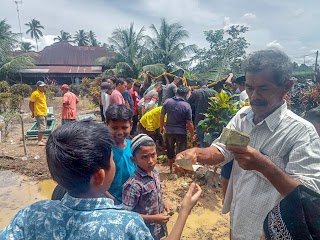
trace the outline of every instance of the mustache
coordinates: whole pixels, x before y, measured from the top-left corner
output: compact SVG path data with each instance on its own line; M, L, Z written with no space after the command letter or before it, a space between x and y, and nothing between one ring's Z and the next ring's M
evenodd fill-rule
M267 102L263 100L258 99L250 101L250 105L257 106L266 106L267 104Z

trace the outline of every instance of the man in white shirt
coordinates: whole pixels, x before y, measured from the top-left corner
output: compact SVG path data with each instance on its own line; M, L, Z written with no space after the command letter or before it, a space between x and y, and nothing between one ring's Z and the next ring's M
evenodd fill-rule
M101 98L101 103L103 107L103 114L105 118L106 116L106 111L108 107L110 104L110 96L112 93L113 87L110 83L106 82L103 82L101 85L101 92L100 90Z
M222 212L226 213L230 211L230 217L231 239L261 239L264 219L269 211L281 201L288 193L301 184L315 191L320 193L320 139L313 125L295 114L288 109L284 97L294 83L290 78L292 71L292 65L288 56L280 51L276 50L263 50L251 54L244 62L243 66L246 78L246 89L251 106L242 108L232 119L226 127L249 134L251 139L248 147L226 146L219 142L219 137L209 148L192 148L177 155L177 159L182 158L190 158L196 161L207 164L224 164L235 158Z

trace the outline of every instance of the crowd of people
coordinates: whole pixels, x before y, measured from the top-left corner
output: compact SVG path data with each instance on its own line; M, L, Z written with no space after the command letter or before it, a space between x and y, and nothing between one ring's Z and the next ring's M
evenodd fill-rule
M231 73L225 83L239 94L239 101L249 101L250 105L240 109L226 127L250 135L250 145L245 147L225 145L220 142L218 137L210 146L205 146L203 130L198 125L209 107L208 98L215 95L215 90L208 88L206 80L199 81L199 89L192 91L177 77L170 83L166 75L163 80L150 82L147 75L143 84L127 79L113 77L102 79L100 99L101 118L107 127L102 124L85 121L75 121L75 106L79 100L68 91L68 85L63 85L64 96L63 107L69 109L63 111L63 125L53 132L47 143L43 142L41 133L45 119L44 108L45 99L43 82L37 82L37 89L30 98L30 108L33 116L37 118L39 133L39 146L46 145L46 152L49 169L53 179L59 184L53 195L54 201L41 201L19 211L8 226L0 232L0 239L105 239L160 239L166 236L170 239L179 239L188 215L199 198L202 191L199 185L192 183L182 203L178 219L172 231L168 234L166 226L173 212L169 203L163 201L159 174L156 168L157 158L157 146L166 147L170 171L176 159L191 159L193 163L224 166L222 174L229 181L223 185L225 193L222 212L230 214L230 239L320 239L320 107L310 110L306 115L306 120L296 115L287 108L286 96L294 83L291 78L292 65L288 56L279 50L262 50L251 54L243 62L244 76L234 79ZM198 147L188 148L187 139L194 143L198 139Z

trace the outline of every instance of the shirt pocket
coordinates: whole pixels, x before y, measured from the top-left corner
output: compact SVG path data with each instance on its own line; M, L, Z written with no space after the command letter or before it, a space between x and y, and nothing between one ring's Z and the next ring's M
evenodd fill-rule
M148 213L151 214L155 214L155 212L153 212L157 209L158 203L157 190L155 184L153 183L149 183L144 186L143 192L141 195L140 204L143 209L148 209Z

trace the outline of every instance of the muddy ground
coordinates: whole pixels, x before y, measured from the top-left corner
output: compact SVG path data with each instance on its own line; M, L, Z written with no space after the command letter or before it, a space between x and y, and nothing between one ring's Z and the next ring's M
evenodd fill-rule
M20 209L40 199L46 199L50 198L50 194L55 185L51 179L45 158L45 148L37 146L37 140L26 140L27 150L28 156L26 161L24 154L20 121L14 121L10 127L10 133L6 141L0 143L0 183L4 179L11 179L9 184L0 184L0 202L2 206L6 206L0 213L0 229L7 225L14 214ZM222 198L220 188L210 188L202 185L203 193L199 201L192 211L185 226L182 239L229 239L229 216L220 214ZM163 183L163 192L165 200L171 202L174 209L178 212L179 206L188 186L193 180L192 176L183 176L176 179L172 178L167 166L159 163L157 167L160 173L161 179ZM99 115L98 108L95 108L87 99L82 99L78 106L78 114L93 113ZM57 125L60 125L61 121L60 115L62 98L48 99L48 106L54 106L54 115L57 121ZM31 127L33 122L28 109L28 101L27 98L22 107L25 131ZM177 212L172 217L168 224L168 228L171 229L177 217ZM20 196L24 196L26 190L28 198Z

